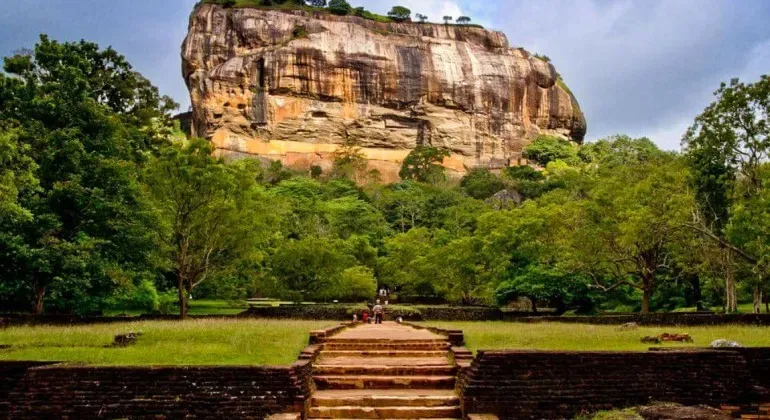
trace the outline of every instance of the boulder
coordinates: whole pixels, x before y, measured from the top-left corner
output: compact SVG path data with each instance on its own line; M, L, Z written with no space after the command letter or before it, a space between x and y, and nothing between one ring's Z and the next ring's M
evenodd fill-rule
M710 347L713 348L740 348L744 347L743 345L737 342L724 339L717 339L710 343Z
M288 166L304 170L316 165L327 171L331 166L334 150L347 141L359 145L371 168L380 171L383 182L397 180L402 159L419 144L449 149L452 155L443 161L451 176L475 167L495 169L526 163L521 150L540 134L558 136L581 144L586 132L586 122L578 103L551 63L520 48L511 48L505 34L473 26L380 22L354 17L302 11L284 11L259 8L227 8L214 4L199 3L192 12L187 36L182 47L183 75L192 99L191 135L211 140L221 156L280 160Z

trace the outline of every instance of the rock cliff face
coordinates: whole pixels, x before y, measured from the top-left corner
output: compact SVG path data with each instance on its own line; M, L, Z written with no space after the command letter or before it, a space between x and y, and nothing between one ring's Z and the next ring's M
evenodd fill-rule
M384 181L396 180L402 159L418 144L448 148L452 154L444 163L450 171L461 173L472 167L498 168L522 163L521 149L539 133L559 135L581 143L586 131L586 122L574 97L561 82L553 66L521 49L511 49L503 33L472 27L449 26L438 24L380 23L350 16L342 17L319 13L273 11L257 9L226 9L206 4L197 6L191 15L189 33L183 45L183 74L190 91L193 108L193 134L213 141L220 153L276 159L296 168L319 165L328 170L335 148L347 141L357 143L369 160L369 167L380 171Z

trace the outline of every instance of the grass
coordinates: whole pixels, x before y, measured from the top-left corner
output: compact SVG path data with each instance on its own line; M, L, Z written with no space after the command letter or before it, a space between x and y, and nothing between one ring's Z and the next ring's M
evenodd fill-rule
M60 361L91 365L119 365L134 366L157 365L289 365L295 361L299 353L308 343L309 331L330 326L335 323L326 321L243 320L231 320L154 321L62 327L58 326L13 327L0 330L0 344L14 346L10 349L0 351L0 360ZM139 330L143 333L136 345L123 348L104 347L110 345L115 335Z
M244 301L240 301L234 302L222 300L193 300L189 302L189 315L236 315L248 309L249 305ZM104 311L104 316L116 316L123 315L137 316L149 313L146 309L109 309ZM177 309L170 314L179 314Z
M666 347L706 347L713 341L721 338L737 341L745 346L758 347L770 347L770 327L764 327L737 325L686 327L643 327L636 330L621 331L615 326L558 323L554 322L530 323L496 322L431 322L427 324L438 327L464 330L466 346L474 352L481 349L493 350L498 349L557 350L570 351L645 351L652 345L640 343L640 337L658 335L665 332L674 333L689 333L695 343L675 344L665 344Z

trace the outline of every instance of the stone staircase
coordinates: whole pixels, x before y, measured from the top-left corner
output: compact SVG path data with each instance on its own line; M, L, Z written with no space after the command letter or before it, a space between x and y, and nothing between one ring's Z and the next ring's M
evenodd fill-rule
M313 419L460 419L462 415L459 398L455 391L457 366L448 358L450 345L446 339L431 333L392 323L380 325L364 325L353 328L325 341L317 359L313 365L313 378L316 390L312 396L308 418Z

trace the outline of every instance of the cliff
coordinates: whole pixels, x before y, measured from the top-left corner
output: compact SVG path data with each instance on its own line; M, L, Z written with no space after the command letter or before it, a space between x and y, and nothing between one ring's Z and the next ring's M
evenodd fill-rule
M182 50L184 77L190 92L193 108L192 134L212 140L220 153L277 159L292 167L331 166L331 153L346 140L357 142L369 160L369 167L380 171L385 181L395 180L403 158L419 143L447 148L453 153L443 164L459 174L472 167L498 168L521 163L521 149L539 133L558 135L582 142L587 126L575 98L563 84L553 66L521 49L511 49L503 33L469 26L405 23L380 23L356 17L297 11L292 12L257 9L228 9L204 3L194 9Z

